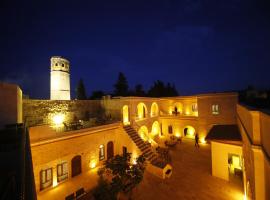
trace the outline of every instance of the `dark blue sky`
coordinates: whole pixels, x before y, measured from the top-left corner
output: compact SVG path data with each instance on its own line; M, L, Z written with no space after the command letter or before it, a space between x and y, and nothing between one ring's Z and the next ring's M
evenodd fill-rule
M0 20L1 24L0 39L0 80L19 84L25 93L34 98L49 98L50 57L54 55L64 56L71 61L71 88L73 93L79 78L83 78L89 95L94 90L102 89L108 92L112 91L119 71L125 74L131 87L138 83L143 84L147 90L153 82L158 79L175 83L180 94L190 94L214 91L236 90L244 88L248 85L252 85L263 88L270 87L270 11L269 0L228 0L224 1L210 0L167 0L101 1L83 1L77 0L69 1L42 1L2 0L0 4Z

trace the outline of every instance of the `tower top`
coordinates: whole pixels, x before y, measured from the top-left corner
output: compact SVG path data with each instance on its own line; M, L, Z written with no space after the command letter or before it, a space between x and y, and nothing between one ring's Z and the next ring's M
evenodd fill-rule
M69 67L70 64L68 60L60 56L54 56L50 58L51 62L51 71L61 71L69 73L70 69L70 65Z

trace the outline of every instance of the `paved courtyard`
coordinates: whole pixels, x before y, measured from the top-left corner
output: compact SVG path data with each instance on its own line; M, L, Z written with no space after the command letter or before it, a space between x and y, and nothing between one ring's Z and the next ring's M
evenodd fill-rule
M170 179L162 180L146 172L143 182L139 186L134 193L133 197L137 200L169 200L173 199L194 200L196 199L201 200L238 200L243 199L243 193L240 180L232 182L228 182L218 178L211 176L211 152L210 145L202 145L198 150L194 146L194 141L186 138L182 143L177 145L170 153L172 157L173 174Z

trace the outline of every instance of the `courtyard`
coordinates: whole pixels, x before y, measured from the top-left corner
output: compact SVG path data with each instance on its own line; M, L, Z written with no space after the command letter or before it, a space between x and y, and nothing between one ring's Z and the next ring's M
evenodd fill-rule
M156 199L154 200L177 199L192 200L196 199L203 200L216 200L214 199L223 200L243 200L243 192L241 180L237 179L230 182L211 176L211 149L209 144L201 144L199 149L194 148L194 140L188 139L184 139L181 144L176 144L178 145L169 152L172 158L173 173L170 179L162 180L145 171L145 175L144 179L137 189L135 189L133 197L137 200Z

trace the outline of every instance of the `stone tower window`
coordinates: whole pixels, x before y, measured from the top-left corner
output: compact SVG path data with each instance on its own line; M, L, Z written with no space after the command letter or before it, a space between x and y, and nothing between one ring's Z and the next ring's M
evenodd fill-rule
M56 63L55 66L58 66L58 63Z
M62 67L64 67L64 64L62 64Z

